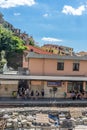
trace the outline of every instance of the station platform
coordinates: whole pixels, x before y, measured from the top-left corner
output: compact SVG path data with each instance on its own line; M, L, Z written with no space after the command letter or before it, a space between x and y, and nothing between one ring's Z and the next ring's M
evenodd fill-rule
M70 99L58 98L52 98L48 99L50 98L46 98L40 99L42 98L38 99L24 99L20 98L22 99L12 98L2 97L4 98L0 98L0 107L7 106L11 107L12 106L19 106L17 107L22 106L28 106L26 107L30 106L28 107L33 106L39 106L48 107L53 106L68 107L75 107L73 106L78 107L87 107L87 99L77 100L78 99L74 100Z

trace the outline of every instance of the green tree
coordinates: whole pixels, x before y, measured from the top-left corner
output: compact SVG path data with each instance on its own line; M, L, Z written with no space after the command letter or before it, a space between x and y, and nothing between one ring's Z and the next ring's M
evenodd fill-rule
M20 38L16 36L14 36L16 35L11 32L13 31L8 31L10 30L3 28L5 27L0 26L0 53L2 50L6 52L6 57L8 66L10 66L17 70L18 67L21 66L22 66L22 60L23 56L22 58L23 52L23 50L27 49L26 48L24 44L24 41Z
M19 52L24 52L22 51L26 49L26 47L24 44L24 41L18 37L17 36L13 36L12 39L12 46L11 47L12 51Z
M21 50L21 52L27 48L25 46L23 40L16 36L10 31L6 29L1 26L0 27L0 51L5 50L7 52L20 52Z

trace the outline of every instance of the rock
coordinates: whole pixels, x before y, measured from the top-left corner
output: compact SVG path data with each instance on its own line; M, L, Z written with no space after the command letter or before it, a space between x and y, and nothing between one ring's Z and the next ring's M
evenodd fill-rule
M7 122L6 127L9 128L13 127L12 123Z
M27 124L27 126L31 126L33 124L30 122L26 122Z
M7 119L11 117L7 114L6 114L2 117L5 119Z
M18 122L18 128L21 128L22 126L21 122Z
M62 122L61 127L64 128L73 128L75 124L73 123L75 122L70 119L66 119Z
M31 115L30 115L25 118L29 121L33 121L35 117L34 117Z
M18 116L18 112L13 112L13 115Z
M7 119L7 123L8 121L9 123L13 121L13 120L14 119L11 118Z
M24 124L28 121L26 120L21 120L21 123Z
M14 120L13 118L13 122L17 123L18 121L16 117Z
M49 119L50 124L51 123L55 123L56 122L52 119Z

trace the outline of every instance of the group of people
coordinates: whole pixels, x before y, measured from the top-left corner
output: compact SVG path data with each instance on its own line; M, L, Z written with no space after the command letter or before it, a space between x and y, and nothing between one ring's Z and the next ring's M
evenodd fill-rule
M22 87L18 90L18 96L24 98L25 99L29 98L33 98L37 99L39 97L44 97L44 89L43 89L40 91L37 90L35 91L28 88L24 89L26 88Z
M84 96L85 92L83 91L76 91L72 90L74 91L70 91L71 97L71 99L75 100L76 99L82 99L80 100L84 99Z

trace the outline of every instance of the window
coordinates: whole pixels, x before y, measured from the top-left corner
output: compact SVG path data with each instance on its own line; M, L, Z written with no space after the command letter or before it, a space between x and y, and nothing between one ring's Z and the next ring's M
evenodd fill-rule
M67 89L68 94L69 92L73 91L73 83L72 82L68 82Z
M58 62L57 65L57 70L64 70L64 62Z
M78 91L82 92L83 90L83 82L68 82L67 88L67 92L70 92L74 91L78 92Z
M73 71L79 71L79 63L73 63Z

